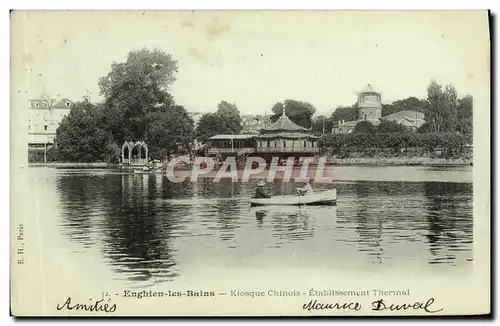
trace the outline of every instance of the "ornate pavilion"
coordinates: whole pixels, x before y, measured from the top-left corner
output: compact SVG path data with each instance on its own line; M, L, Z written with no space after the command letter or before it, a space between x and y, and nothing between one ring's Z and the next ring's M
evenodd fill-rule
M250 155L259 156L265 158L267 162L270 162L273 156L278 156L285 160L289 157L312 157L319 153L318 142L319 137L313 135L310 129L299 126L289 119L284 110L283 113L278 120L268 127L264 127L259 134L253 135L216 135L210 138L207 149L207 154L213 156L220 156L225 157L229 156L244 157Z

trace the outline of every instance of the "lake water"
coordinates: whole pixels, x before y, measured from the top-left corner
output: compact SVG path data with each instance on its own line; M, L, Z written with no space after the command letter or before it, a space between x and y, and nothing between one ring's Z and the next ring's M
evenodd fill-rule
M142 287L169 281L173 282L194 270L212 267L220 269L243 268L295 268L311 265L320 268L347 271L400 268L425 272L469 272L473 262L472 167L334 167L337 180L329 184L312 184L315 190L337 188L338 194L337 206L325 207L250 208L249 199L255 189L255 182L244 184L227 182L215 183L208 179L192 183L173 184L163 175L137 175L108 170L67 170L47 168L29 168L30 191L39 212L41 238L51 254L63 257L76 270L98 270L109 275L110 280L133 286ZM268 191L274 194L292 193L297 185L290 183L268 184Z

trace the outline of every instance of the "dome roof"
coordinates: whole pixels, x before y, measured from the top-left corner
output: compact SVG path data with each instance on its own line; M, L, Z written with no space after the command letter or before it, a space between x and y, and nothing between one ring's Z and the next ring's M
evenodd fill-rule
M368 83L367 86L362 89L360 93L377 93L377 94L379 93L375 91L370 83Z

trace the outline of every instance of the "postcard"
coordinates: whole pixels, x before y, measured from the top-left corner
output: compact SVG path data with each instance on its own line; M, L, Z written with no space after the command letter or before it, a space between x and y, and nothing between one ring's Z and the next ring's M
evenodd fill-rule
M485 11L19 11L11 12L11 313L15 316L107 317L126 316L426 316L486 315L491 313L490 237L490 15Z

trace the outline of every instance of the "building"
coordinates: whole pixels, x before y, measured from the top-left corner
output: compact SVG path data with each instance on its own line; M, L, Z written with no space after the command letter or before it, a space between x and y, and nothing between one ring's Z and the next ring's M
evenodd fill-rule
M232 156L241 157L251 155L265 158L267 162L271 161L272 157L277 156L283 159L290 157L309 157L314 156L319 152L318 141L319 137L312 135L311 130L303 127L299 126L290 120L284 111L281 117L275 122L269 126L260 130L259 134L221 135L216 135L208 139L207 154L210 156L219 156L223 157Z
M412 131L416 131L419 127L425 123L425 115L421 112L410 110L406 110L398 112L382 117L382 118L390 121L394 121L403 125Z
M256 148L255 152L269 161L274 156L278 155L285 159L288 157L298 157L313 156L319 152L318 141L319 137L313 135L310 129L299 126L290 120L283 109L283 115L272 125L262 130L260 134L254 137L256 144Z
M353 121L347 121L341 120L332 129L332 133L350 133L354 131L356 124L362 121L369 121L375 126L379 125L381 120L383 119L391 121L395 121L402 124L408 128L414 131L424 123L424 115L420 112L409 110L402 111L382 117L382 110L381 93L374 90L369 83L362 91L358 93L358 100L356 104L357 112L356 112L358 119Z
M28 143L29 149L43 149L47 146L53 145L57 129L63 118L70 112L73 102L65 98L57 100L46 97L43 97L29 100L28 121Z
M241 118L242 131L240 132L243 134L257 134L263 129L272 124L270 120L270 117L265 115L242 115Z
M358 93L358 99L356 104L357 108L356 114L359 119L352 121L346 121L342 120L338 122L338 124L333 126L332 133L349 133L353 132L355 127L358 122L365 120L370 122L374 125L378 125L380 122L382 108L381 97L381 93L377 92L372 88L371 84L368 84L362 91Z
M374 91L370 83L358 94L357 108L358 106L358 121L364 120L370 122L375 125L378 125L380 122L382 108L381 97L381 93Z

